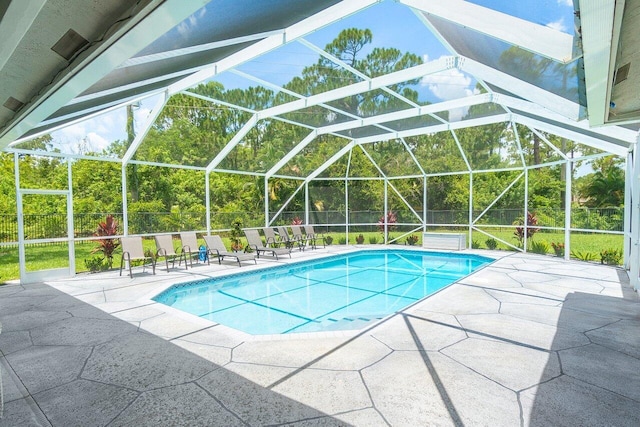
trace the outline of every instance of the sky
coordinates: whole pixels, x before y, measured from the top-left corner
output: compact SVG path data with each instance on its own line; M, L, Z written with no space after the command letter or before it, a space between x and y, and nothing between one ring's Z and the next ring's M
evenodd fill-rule
M377 47L394 47L403 52L412 52L423 58L425 62L451 54L426 27L411 9L392 0L385 0L358 13L343 19L306 36L305 40L320 48L332 41L342 29L353 27L371 29L374 41L362 51L362 57ZM126 118L125 107L112 112L68 127L52 133L54 144L64 152L81 154L88 151L101 151L114 141L126 139ZM241 65L237 69L278 86L284 85L301 72L303 68L316 62L319 54L300 43L293 42L274 51ZM573 0L469 0L474 3L565 32L573 34ZM424 77L412 88L419 93L419 103L432 103L465 97L477 92L475 78L456 68ZM228 72L214 78L229 88L235 87L244 88L258 84ZM140 101L139 107L135 111L135 123L138 128L142 125L155 102L155 98ZM196 27L202 12L197 12L187 20L189 25L180 28ZM450 119L454 121L467 113L466 108L450 112Z

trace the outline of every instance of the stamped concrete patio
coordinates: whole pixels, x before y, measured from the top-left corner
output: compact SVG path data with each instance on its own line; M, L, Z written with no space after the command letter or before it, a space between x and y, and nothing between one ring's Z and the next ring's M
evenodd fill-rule
M195 267L189 270L158 271L155 276L138 272L133 279L112 274L83 275L71 280L24 286L0 286L0 346L5 406L0 425L113 426L201 425L205 426L288 425L424 426L441 425L536 426L640 425L640 300L629 287L626 272L616 268L533 255L485 251L480 253L498 258L496 262L442 291L368 329L356 332L253 337L150 301L151 297L173 283L218 275L239 269L232 264ZM345 250L334 247L294 254L293 261ZM274 261L260 261L260 265L273 265Z

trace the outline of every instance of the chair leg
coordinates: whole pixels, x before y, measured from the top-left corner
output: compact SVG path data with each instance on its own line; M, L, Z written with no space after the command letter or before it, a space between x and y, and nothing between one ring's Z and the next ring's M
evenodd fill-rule
M130 278L132 279L133 278L132 271L132 267L131 258L129 254L128 258L128 262Z

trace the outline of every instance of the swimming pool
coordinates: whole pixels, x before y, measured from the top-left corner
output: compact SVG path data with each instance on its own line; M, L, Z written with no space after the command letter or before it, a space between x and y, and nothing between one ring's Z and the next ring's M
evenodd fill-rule
M483 256L408 250L364 250L324 258L193 282L175 285L156 296L153 300L250 334L282 334L323 331L360 329L404 308L456 281L494 260Z

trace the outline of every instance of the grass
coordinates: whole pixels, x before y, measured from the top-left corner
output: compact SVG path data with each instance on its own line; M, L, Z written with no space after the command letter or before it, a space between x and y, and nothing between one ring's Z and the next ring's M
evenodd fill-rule
M27 271L68 267L68 246L64 244L52 244L50 245L31 245L26 247ZM606 234L590 233L571 233L571 251L582 254L592 253L598 261L602 250L623 250L623 236ZM19 277L18 248L14 247L0 247L0 284ZM87 272L84 260L101 254L91 254L92 249L96 246L94 242L77 242L75 246L75 254L76 272ZM548 245L551 252L551 242L564 242L564 232L544 232L535 233L534 241L545 241ZM512 229L482 229L500 239L515 245L517 241L514 237ZM349 244L355 244L356 235L363 234L366 243L375 239L382 244L383 238L380 232L352 232L349 236ZM473 231L473 239L481 249L486 249L486 241L489 237L481 233ZM153 239L143 239L144 250L156 251ZM119 247L114 254L113 261L114 268L119 268L121 252ZM327 233L334 238L334 244L338 244L340 237L344 238L344 233ZM419 237L416 246L420 247L422 243L422 233L413 233ZM499 241L497 249L510 250L507 246ZM227 237L223 237L226 247L231 248L230 242ZM391 237L398 237L400 232L390 232ZM405 244L406 236L397 243ZM174 241L174 246L179 247L179 241ZM203 240L199 238L199 244L204 244Z

